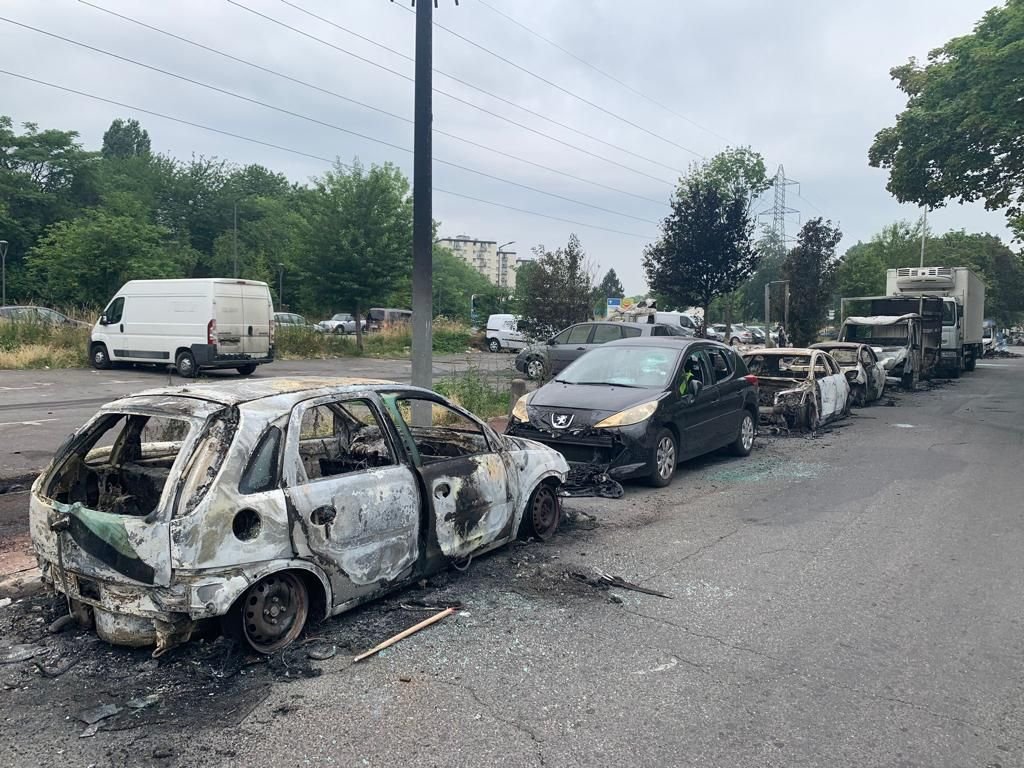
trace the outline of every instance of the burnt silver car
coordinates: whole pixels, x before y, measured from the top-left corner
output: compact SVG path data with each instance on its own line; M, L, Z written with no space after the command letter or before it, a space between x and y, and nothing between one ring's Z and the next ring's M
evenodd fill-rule
M45 582L67 597L73 614L111 643L141 646L155 644L157 653L188 639L199 621L219 618L258 652L270 653L296 640L308 619L338 614L424 576L504 544L521 534L544 538L553 534L561 517L557 492L569 469L561 454L531 441L498 435L477 418L429 390L378 381L351 379L267 379L156 390L112 401L66 442L31 489L30 532Z

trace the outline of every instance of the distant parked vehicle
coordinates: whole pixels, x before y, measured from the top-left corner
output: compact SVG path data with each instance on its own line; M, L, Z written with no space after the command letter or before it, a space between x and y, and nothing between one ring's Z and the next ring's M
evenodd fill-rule
M676 325L613 321L609 322L588 322L570 326L544 342L533 344L522 350L516 358L515 367L532 379L537 380L549 375L556 375L568 365L592 349L611 341L642 336L666 336L681 337L688 336L686 330Z
M243 375L251 374L259 364L272 362L274 357L274 330L272 301L267 283L240 279L206 278L200 279L136 280L127 282L109 303L91 332L89 352L92 366L104 370L119 361L148 364L173 364L179 375L188 378L195 377L201 369L234 368Z
M724 324L719 326L706 326L704 333L707 339L716 341L725 342Z
M53 309L29 305L9 305L0 308L0 319L14 322L31 323L55 327L67 326L72 327L90 327L88 323L71 318Z
M517 328L517 316L510 314L491 314L488 319L485 334L487 346L490 351L496 353L504 349L517 350L524 348L527 344L526 338Z
M367 317L368 322L367 329L373 331L378 331L390 326L399 325L406 325L412 323L412 312L409 310L390 308L372 308L368 310Z
M849 382L854 405L863 406L882 397L886 383L886 370L872 347L866 344L839 342L825 342L812 345L811 349L820 349L829 353L838 364Z
M739 324L733 324L729 327L724 324L716 324L711 326L723 342L735 345L740 344L750 344L754 343L753 335L747 328Z
M274 314L274 323L279 329L290 330L307 330L319 333L325 331L321 326L310 324L304 316L293 313L278 312Z
M745 326L750 332L753 339L753 343L762 345L766 343L766 334L764 329L759 326Z
M356 322L354 316L349 313L338 313L333 315L330 319L321 321L317 324L323 331L332 333L343 334L348 334L355 333L356 327ZM367 322L365 318L360 321L364 331L367 327Z

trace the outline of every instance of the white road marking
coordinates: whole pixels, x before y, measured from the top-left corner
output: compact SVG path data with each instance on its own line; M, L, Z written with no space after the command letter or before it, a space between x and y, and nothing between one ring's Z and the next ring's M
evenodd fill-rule
M903 423L896 423L891 426L897 428L910 429L915 428L915 425Z
M36 382L31 385L25 386L18 386L14 387L0 386L0 391L32 390L42 386L52 386L52 382Z
M668 663L661 664L649 669L636 671L632 674L639 675L643 675L663 672L671 669L677 666L679 660L675 657L673 655Z
M976 367L992 367L996 368L1009 367L1005 364L981 363L980 363L976 363Z
M45 419L22 421L0 422L0 427L9 426L41 426L43 423L59 421L57 418L48 418L50 419Z

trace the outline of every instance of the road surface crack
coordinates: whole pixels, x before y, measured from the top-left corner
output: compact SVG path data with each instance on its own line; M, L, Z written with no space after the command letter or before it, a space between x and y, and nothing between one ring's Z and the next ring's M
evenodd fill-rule
M668 566L653 574L638 581L639 585L663 575L676 567L714 547L739 532L743 528L740 526L691 551L681 558L673 562Z

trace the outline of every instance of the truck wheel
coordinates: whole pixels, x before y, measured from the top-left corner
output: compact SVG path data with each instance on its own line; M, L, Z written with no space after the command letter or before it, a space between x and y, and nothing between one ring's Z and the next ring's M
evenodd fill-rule
M93 367L99 370L105 370L110 368L111 364L106 346L101 343L93 344L90 350L90 361Z
M191 352L186 350L179 353L176 358L175 365L176 370L179 376L183 378L193 378L197 376L198 370L195 359Z
M248 376L255 372L257 365L253 364L247 364L236 368L239 374L243 376Z
M959 363L956 363L949 371L949 379L959 379L961 375L961 367Z
M500 341L496 338L492 338L488 340L487 344L489 351L493 353L497 353L501 351L501 346Z
M965 358L964 365L964 370L968 372L973 372L976 368L976 359L973 354Z

